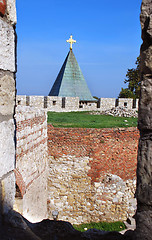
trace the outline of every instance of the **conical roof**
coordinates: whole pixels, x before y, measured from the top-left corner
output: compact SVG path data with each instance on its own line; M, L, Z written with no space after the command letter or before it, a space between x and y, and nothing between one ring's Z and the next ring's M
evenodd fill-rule
M72 50L71 48L66 58L58 75L51 90L49 96L71 97L79 97L80 100L85 101L92 101L94 100L91 94L83 75L79 66Z

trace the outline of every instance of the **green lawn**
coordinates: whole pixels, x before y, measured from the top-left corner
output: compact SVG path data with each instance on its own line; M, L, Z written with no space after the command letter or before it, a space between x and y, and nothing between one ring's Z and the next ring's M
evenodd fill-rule
M94 223L94 222L86 224L74 225L72 226L77 230L83 232L87 230L87 229L91 229L94 228L99 230L108 231L121 231L125 229L125 226L123 222L117 221L119 222L110 222L112 223L104 222Z
M91 115L87 112L72 112L64 113L48 112L48 123L51 123L54 127L71 128L113 128L118 127L122 128L127 127L136 127L137 125L137 118L132 118L134 117L129 118L123 117L117 117L102 115Z

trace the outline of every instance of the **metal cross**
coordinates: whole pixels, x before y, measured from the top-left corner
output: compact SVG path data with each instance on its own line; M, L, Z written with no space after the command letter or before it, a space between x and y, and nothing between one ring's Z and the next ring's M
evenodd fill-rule
M66 42L70 43L70 48L72 51L72 44L77 42L75 41L77 40L73 40L72 37L74 36L71 35L68 41L67 39Z

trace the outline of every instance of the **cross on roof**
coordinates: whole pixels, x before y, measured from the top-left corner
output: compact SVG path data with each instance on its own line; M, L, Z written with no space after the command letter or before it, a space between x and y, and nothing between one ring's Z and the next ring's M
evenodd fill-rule
M75 41L77 40L73 40L72 37L74 36L71 35L68 41L67 39L66 42L70 43L70 48L72 51L72 44L77 42Z

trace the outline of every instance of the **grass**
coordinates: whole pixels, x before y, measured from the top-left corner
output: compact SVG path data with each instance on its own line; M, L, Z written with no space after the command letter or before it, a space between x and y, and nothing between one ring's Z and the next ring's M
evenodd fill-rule
M90 229L94 228L99 230L108 231L121 231L125 229L125 226L123 222L117 221L119 222L113 222L109 223L107 222L103 222L95 223L95 222L83 224L77 225L74 224L73 227L77 230L83 232L88 229Z
M48 112L48 123L51 123L54 127L69 128L114 128L118 127L122 128L129 127L136 127L137 125L137 118L129 117L131 118L121 117L116 117L104 115L90 115L89 112L72 112L62 113L52 112Z

